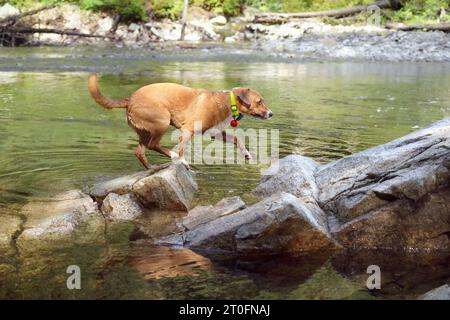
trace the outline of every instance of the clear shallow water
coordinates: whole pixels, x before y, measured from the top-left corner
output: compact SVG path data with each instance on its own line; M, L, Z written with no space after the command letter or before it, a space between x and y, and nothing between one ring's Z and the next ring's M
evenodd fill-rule
M106 95L117 98L127 96L142 85L154 82L173 82L216 90L228 89L238 85L253 87L262 93L275 115L269 122L246 117L239 125L243 128L280 129L280 158L294 152L309 156L321 162L327 162L391 140L450 115L450 64L320 63L287 63L236 61L189 61L157 60L150 55L122 55L115 51L101 59L88 50L71 56L68 49L43 49L22 49L14 54L9 50L1 52L0 73L0 220L2 214L17 214L22 205L36 197L45 197L64 190L80 188L100 177L115 176L142 170L133 152L137 142L134 132L127 126L123 110L106 110L97 106L90 98L86 88L87 71L98 70L103 74L99 84ZM164 298L205 297L221 298L333 298L410 297L450 276L447 257L425 257L415 258L398 254L397 271L407 274L407 284L395 278L385 292L369 294L364 288L364 264L386 256L366 253L348 254L342 258L326 254L322 257L281 257L277 258L245 257L229 260L222 257L207 257L207 261L191 251L162 253L147 243L129 244L132 227L125 225L111 236L106 243L41 250L15 257L1 257L0 273L6 275L0 294L7 297ZM199 190L195 203L213 203L226 196L247 194L258 184L262 165L195 165ZM85 266L87 283L82 293L66 292L64 267L69 260ZM155 269L161 268L161 264L180 265L176 272L155 276ZM439 269L434 279L408 267L414 259L418 270ZM150 163L162 163L168 160L154 152L147 152ZM175 145L167 133L161 144L171 147ZM344 267L350 262L354 262L352 271ZM386 269L396 269L385 261ZM166 256L174 257L168 262L163 262Z

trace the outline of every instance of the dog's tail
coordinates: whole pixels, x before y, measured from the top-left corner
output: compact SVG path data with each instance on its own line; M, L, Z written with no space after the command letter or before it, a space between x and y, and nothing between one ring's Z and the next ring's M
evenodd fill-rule
M97 80L97 75L92 73L89 77L88 83L88 87L90 94L92 97L97 103L105 108L109 109L116 108L127 108L129 103L129 98L127 98L119 100L113 100L106 97L102 95L98 87Z

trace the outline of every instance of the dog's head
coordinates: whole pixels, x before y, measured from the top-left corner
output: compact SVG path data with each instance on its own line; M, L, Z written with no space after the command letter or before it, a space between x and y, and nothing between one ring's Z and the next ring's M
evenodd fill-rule
M268 119L273 116L272 111L265 105L263 97L257 92L251 89L247 88L238 87L233 89L233 93L235 94L237 101L239 112L256 117L263 119Z

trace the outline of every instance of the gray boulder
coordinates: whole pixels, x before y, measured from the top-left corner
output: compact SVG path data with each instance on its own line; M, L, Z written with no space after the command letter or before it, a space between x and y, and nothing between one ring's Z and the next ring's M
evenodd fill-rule
M111 192L118 194L125 194L131 191L134 184L138 181L168 167L169 163L161 166L153 166L149 169L144 171L140 171L129 175L123 176L93 184L93 185L87 188L86 192L97 199L101 200L107 196Z
M415 132L386 144L347 157L319 168L315 174L316 181L319 191L318 204L328 213L330 221L335 221L330 226L331 231L339 242L346 247L396 248L411 249L450 249L450 240L448 235L450 231L450 208L448 204L450 200L449 182L450 178L450 118L446 118L425 129Z
M447 284L444 285L427 292L419 297L418 300L450 300L450 286Z
M144 207L174 210L187 211L194 196L197 189L197 185L191 172L181 163L173 163L160 166L153 166L151 169L126 176L120 177L96 184L88 188L87 192L99 202L109 194L113 193L120 195L131 193L136 196Z
M132 191L141 201L146 207L155 207L163 209L169 209L174 210L187 211L198 187L191 172L181 163L176 163L145 178L138 180L133 186Z
M207 249L212 250L221 250L241 253L248 252L267 252L308 251L323 249L334 245L326 226L326 222L322 210L316 206L305 203L291 194L285 193L278 193L248 208L226 215L196 226L192 229L182 233L173 235L160 239L158 243Z
M316 179L320 192L319 203L334 212L341 222L346 222L388 202L397 199L408 199L417 200L447 182L450 141L450 117L428 128L415 132L386 144L378 146L344 158L340 160L321 167L316 174Z

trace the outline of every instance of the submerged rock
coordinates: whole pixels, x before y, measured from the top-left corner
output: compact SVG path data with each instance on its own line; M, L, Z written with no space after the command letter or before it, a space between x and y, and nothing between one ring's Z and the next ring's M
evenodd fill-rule
M330 261L334 269L340 274L351 280L359 283L365 287L369 276L368 267L375 264L381 269L381 290L373 292L378 296L377 292L394 299L408 299L415 298L420 294L424 292L425 288L432 288L443 279L449 278L450 274L449 262L450 256L450 252L427 252L423 251L419 252L401 251L370 249L346 249L338 252L331 257Z
M22 220L20 217L12 215L0 215L1 224L0 225L0 256L6 256L14 253L13 241L14 236L20 231Z
M148 280L166 278L172 278L182 276L191 276L196 275L200 272L211 268L212 264L210 260L188 249L176 249L149 244L145 242L138 242L131 247L129 255L127 259L128 264L142 274L144 278Z
M64 246L69 243L91 243L105 240L107 233L107 223L133 221L136 225L145 223L141 218L145 211L151 217L159 214L146 209L165 210L158 212L169 220L164 225L174 224L177 216L169 213L187 211L197 187L191 172L181 163L153 167L149 170L95 184L87 189L88 195L79 190L73 190L62 193L50 198L34 200L23 207L20 214L24 221L20 217L10 216L1 219L5 222L0 227L0 252L7 252L14 250L15 243L20 250L48 244ZM36 245L30 245L31 241L36 241Z
M429 291L418 298L420 300L450 300L450 286L447 284L444 285Z
M36 240L41 241L45 240L56 241L67 236L71 236L75 231L80 231L82 227L94 228L94 234L104 229L104 219L96 204L89 195L83 193L79 190L72 190L59 194L53 198L34 201L24 206L21 213L26 219L23 225L23 230L17 241L22 247L26 246L26 241L31 240Z
M362 284L347 278L337 272L330 263L326 263L308 279L289 294L288 298L294 300L370 300L375 299Z

